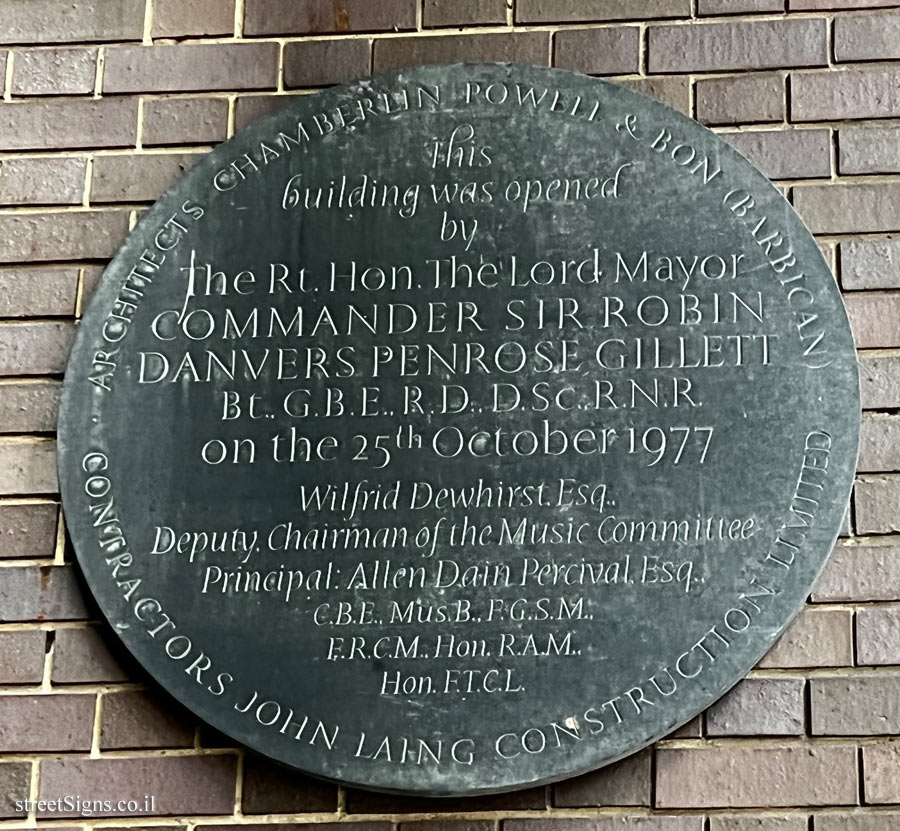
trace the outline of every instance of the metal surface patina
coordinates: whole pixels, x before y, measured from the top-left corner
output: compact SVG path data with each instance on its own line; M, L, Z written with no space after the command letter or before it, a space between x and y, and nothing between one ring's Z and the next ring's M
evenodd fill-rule
M849 495L859 439L858 375L853 343L838 289L813 238L778 191L722 140L687 117L626 89L567 72L493 64L417 68L295 99L289 108L246 129L205 157L144 216L106 271L81 327L66 378L60 426L60 471L66 519L87 582L116 633L155 680L206 722L248 747L311 774L378 790L438 795L497 792L560 779L611 762L662 737L715 701L753 667L801 607L835 540Z

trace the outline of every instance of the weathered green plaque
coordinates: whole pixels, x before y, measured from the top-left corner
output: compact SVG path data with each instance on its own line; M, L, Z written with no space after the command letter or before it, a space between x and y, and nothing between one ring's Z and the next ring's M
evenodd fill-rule
M456 65L395 73L299 99L211 152L145 215L109 267L85 316L68 370L60 425L61 475L66 518L85 578L117 634L157 682L206 721L251 748L312 774L375 789L439 795L501 791L565 777L617 759L668 733L717 699L757 662L801 606L834 543L849 495L858 442L858 379L853 343L838 290L813 239L776 188L713 133L666 107L619 87L570 73L504 65Z

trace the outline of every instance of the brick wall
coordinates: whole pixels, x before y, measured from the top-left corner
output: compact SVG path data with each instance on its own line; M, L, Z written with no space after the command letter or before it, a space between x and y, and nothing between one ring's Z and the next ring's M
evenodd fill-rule
M523 831L894 831L900 827L900 323L900 169L900 4L875 0L343 0L0 0L0 558L0 826L84 827L98 820L18 812L10 800L76 794L96 799L156 796L161 815L106 820L114 825L227 828L239 824L353 823L355 831ZM140 212L196 157L261 113L321 86L405 64L461 59L529 61L604 75L649 93L713 126L784 188L825 249L843 289L860 350L864 414L858 480L844 535L806 610L751 676L705 714L652 748L607 769L554 786L482 799L434 801L373 795L306 780L234 748L143 684L141 672L118 653L83 596L65 539L57 496L54 432L61 377L76 323L102 268Z

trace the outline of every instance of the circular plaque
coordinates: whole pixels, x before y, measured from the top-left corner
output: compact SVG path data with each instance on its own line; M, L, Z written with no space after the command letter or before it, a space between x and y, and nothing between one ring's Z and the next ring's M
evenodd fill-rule
M212 726L261 753L314 775L374 789L438 795L495 792L558 779L616 760L667 734L716 700L754 666L801 607L837 536L849 495L858 445L858 378L853 342L837 287L812 237L776 188L717 136L675 111L626 89L567 72L505 65L455 65L400 72L301 98L212 151L147 212L108 268L83 321L66 376L60 425L60 471L66 519L83 572L104 614L135 657L164 688Z

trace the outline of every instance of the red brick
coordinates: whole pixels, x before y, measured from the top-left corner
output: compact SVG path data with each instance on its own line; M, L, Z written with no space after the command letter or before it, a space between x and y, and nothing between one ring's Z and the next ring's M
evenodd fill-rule
M305 34L319 34L352 32L408 30L416 28L416 12L417 0L337 0L245 0L244 35Z
M82 202L87 161L83 158L10 158L0 161L0 205L53 205L78 204Z
M120 682L129 680L128 674L110 650L108 636L105 630L90 627L73 629L68 628L56 630L54 644L51 679L54 684ZM121 650L120 646L116 643L116 649Z
M584 29L570 29L557 32L555 37L554 66L595 75L635 74L640 70L640 29L635 26Z
M53 381L23 381L0 384L0 433L23 433L56 432L60 393L60 383Z
M103 91L107 93L138 92L169 92L203 90L263 89L276 87L277 79L279 48L276 43L235 43L231 44L188 44L141 46L113 46L106 50Z
M864 409L886 409L900 407L900 356L861 353L859 357L860 379L862 405Z
M0 322L0 375L39 375L63 373L74 337L74 325L69 322L38 322L4 323Z
M703 831L703 819L699 816L678 816L661 814L645 815L627 815L600 815L587 818L552 816L544 818L524 819L507 819L502 822L503 831Z
M201 154L165 153L157 154L98 156L94 159L91 193L91 202L98 203L155 201L164 191L187 171L200 158Z
M815 677L810 680L811 729L814 735L854 736L879 735L888 735L900 732L900 673L883 671L874 673L870 671L859 675L832 677Z
M257 824L203 824L203 831L248 831L248 827L254 831L348 831L346 822L290 822L274 823L263 821ZM352 822L353 831L395 831L396 826L391 821L369 821ZM116 831L124 831L124 829L116 829ZM440 827L443 823L436 823Z
M900 600L900 538L888 538L869 544L837 544L813 593L813 598L816 602L869 601L883 601Z
M643 751L599 770L556 784L553 790L553 805L560 807L639 806L651 806L651 752Z
M507 5L505 0L424 0L423 11L423 23L425 27L470 26L493 24L504 24L506 20Z
M804 735L805 728L804 680L800 678L748 678L738 683L728 694L713 705L706 713L708 736L751 736Z
M831 131L826 129L788 129L784 130L751 130L720 134L723 138L771 179L829 178L831 174Z
M824 240L820 238L817 242L829 269L837 281L837 242Z
M900 812L878 810L874 812L857 811L853 813L847 812L831 812L817 815L815 819L815 831L893 831L900 826Z
M793 73L790 78L791 90L791 121L804 121L900 117L900 66L874 66L853 69L830 70L810 73Z
M346 790L346 809L349 814L361 814L448 813L488 811L543 809L547 807L546 787L536 787L515 792L476 797L442 798L437 800L433 798L413 796L399 796L362 791L350 788ZM505 825L507 829L511 826L507 819Z
M848 610L807 606L794 620L769 653L760 661L759 666L765 668L848 666L853 664L852 643L852 613Z
M682 25L654 25L649 27L649 60L648 67L650 72L703 72L739 69L761 69L779 67L826 65L828 61L827 46L827 21L814 19L723 22Z
M858 664L863 665L885 666L900 664L900 606L877 605L860 608L857 612L856 623Z
M4 323L0 322L0 374L15 375L40 375L60 373L64 370L74 336L74 326L69 322L38 322Z
M896 475L860 476L855 484L856 528L859 534L888 533L900 531L900 474Z
M230 35L234 33L234 10L235 0L192 0L188 3L183 0L153 0L152 38L170 38L188 36Z
M235 130L240 129L262 116L279 110L290 105L296 98L297 94L288 95L244 96L237 97L235 101Z
M892 6L896 6L896 0L787 0L789 11L834 10L862 9Z
M848 504L844 514L844 519L839 534L839 539L852 536L853 533L851 525L851 506L848 500Z
M0 632L0 684L40 684L42 680L45 654L46 632L39 630L16 631Z
M0 586L0 621L6 622L42 620L84 620L88 615L72 566L24 566L20 568L5 568Z
M121 244L128 229L128 214L124 211L79 211L77 212L0 215L0 262L16 262L57 260L106 259L112 256Z
M145 0L0 0L0 18L3 22L0 32L0 43L37 43L138 40L142 38Z
M735 815L715 815L710 817L709 831L806 831L810 828L807 817L795 814L789 815L778 815L739 814Z
M52 799L64 794L84 800L109 800L113 807L121 800L136 800L143 806L145 794L155 796L156 810L143 816L231 814L234 809L237 759L232 755L207 755L140 758L53 759L41 762L39 799ZM58 811L53 813L48 811L37 815L48 817L77 816L75 812ZM98 812L93 817L118 815L114 811Z
M793 191L794 207L814 233L858 233L891 231L900 229L900 182L881 182L877 183L843 183L832 185L804 185L795 187Z
M757 13L780 12L784 11L784 0L698 0L698 14L703 15L723 15L747 13Z
M31 763L0 764L0 813L1 818L24 818L28 814L23 810L17 810L15 802L24 798L30 791L32 767Z
M691 89L690 78L686 76L655 76L641 79L618 79L616 83L654 98L687 115L691 115Z
M379 71L428 64L436 64L469 61L492 61L548 65L550 44L548 32L518 32L510 33L432 36L378 39L374 46L374 70Z
M420 821L400 822L397 827L398 831L496 831L495 824L493 820L454 820L440 819L435 821ZM390 826L385 829L373 829L373 831L390 831ZM334 829L334 831L340 831L340 829Z
M143 146L174 144L209 144L223 141L227 136L228 102L226 98L204 98L179 97L145 100L143 108Z
M0 508L0 558L50 558L54 556L56 543L58 505L51 503L39 503L17 504L1 503Z
M784 119L785 108L784 79L778 74L760 73L751 75L697 80L695 87L697 118L705 124L744 124L780 121Z
M77 267L55 266L42 267L0 268L0 318L32 316L48 317L57 316L71 316L74 312L77 287L79 273Z
M284 83L287 88L306 87L318 87L350 81L369 75L371 62L371 44L367 39L332 39L286 43L284 55Z
M25 496L55 493L58 489L56 470L56 457L55 442L47 440L17 439L0 439L0 495Z
M886 12L885 13L837 16L834 25L834 49L836 61L850 61L883 60L900 58L900 12Z
M873 804L883 804L900 802L900 745L893 742L889 744L864 746L863 751L864 790L865 802Z
M635 20L666 18L689 17L691 13L690 0L554 0L550 3L545 0L517 0L515 7L516 23L548 23L587 22L628 19Z
M9 151L40 149L72 149L90 147L116 147L133 145L136 141L137 119L137 100L108 98L95 100L70 100L62 99L0 103L0 146Z
M95 700L93 695L25 695L0 697L0 752L88 751L91 746Z
M247 757L245 761L242 803L243 814L328 812L334 812L337 808L337 788L333 785L306 777L256 757Z
M85 309L90 300L103 273L103 268L99 266L85 266L82 270L82 305Z
M882 126L866 126L844 126L839 130L840 170L842 174L871 174L900 172L900 127L894 125Z
M847 294L844 298L854 335L855 344L860 348L883 348L900 346L900 294L884 292L860 292Z
M90 94L94 91L96 76L97 48L55 48L35 50L19 51L15 55L12 83L12 94L25 96Z
M860 452L857 470L861 472L888 472L900 469L900 416L877 413L865 413L862 417L860 443Z
M843 746L749 747L725 745L690 749L660 749L657 753L657 781L656 800L658 808L708 808L809 806L855 804L857 797L856 748Z
M81 593L76 581L74 569L70 566L27 566L4 568L3 579L0 583L0 621L6 622L84 619L88 616Z
M177 748L192 747L194 742L195 725L180 708L173 706L172 702L155 693L137 692L109 693L103 696L100 741L100 750L136 748Z
M703 718L702 714L695 717L664 737L666 739L699 738L703 736Z

